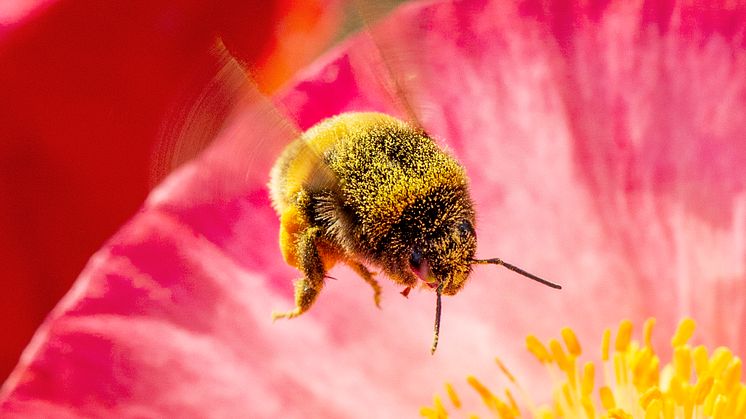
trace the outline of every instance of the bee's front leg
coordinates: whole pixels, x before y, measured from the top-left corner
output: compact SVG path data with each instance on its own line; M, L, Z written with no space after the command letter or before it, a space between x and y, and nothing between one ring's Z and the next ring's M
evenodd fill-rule
M362 277L364 281L370 285L373 289L374 293L374 302L376 306L380 308L380 300L381 288L371 272L367 268L367 267L359 262L352 260L346 260L346 262L358 275Z
M272 312L273 321L279 318L291 318L296 317L305 312L311 307L323 286L325 274L324 266L318 248L319 241L321 230L317 227L308 227L300 236L296 244L297 247L296 252L299 264L299 269L304 273L304 277L295 281L295 308L287 312Z

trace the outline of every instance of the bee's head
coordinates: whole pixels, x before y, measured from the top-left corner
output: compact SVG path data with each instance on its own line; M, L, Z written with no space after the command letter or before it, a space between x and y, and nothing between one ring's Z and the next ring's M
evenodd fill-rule
M410 196L399 201L409 201L401 210L400 216L386 231L381 240L374 242L372 258L378 262L392 279L408 286L420 280L436 291L435 337L431 351L434 352L437 346L440 323L441 305L441 295L454 295L462 289L474 264L494 264L501 265L529 278L555 288L560 287L499 259L475 259L476 244L475 217L473 206L464 177L452 176L449 182L431 186L427 193L415 194L415 200ZM463 172L455 171L456 175Z
M404 211L398 223L393 226L389 238L390 250L395 256L390 259L387 268L389 274L405 283L411 283L419 279L437 292L434 342L430 352L434 352L437 346L440 325L441 305L441 295L454 295L463 288L474 264L494 264L501 265L520 274L554 288L560 287L499 259L475 259L476 237L474 226L475 219L472 202L465 187L439 189L417 200Z
M400 218L390 231L384 249L389 259L385 265L391 276L409 284L419 279L434 289L440 288L443 294L454 295L462 288L471 271L472 260L476 249L476 237L474 227L474 213L471 200L465 187L438 188L417 199L404 210Z
M420 279L433 288L442 287L442 293L446 295L454 295L462 288L471 271L472 259L476 249L476 238L473 218L465 214L461 217L449 220L440 225L420 240L416 240L410 248L408 260L409 269Z

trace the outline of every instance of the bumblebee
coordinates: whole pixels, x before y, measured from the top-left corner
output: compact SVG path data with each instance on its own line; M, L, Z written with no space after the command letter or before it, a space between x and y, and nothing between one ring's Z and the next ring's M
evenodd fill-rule
M272 314L274 319L295 317L310 309L323 287L327 272L337 263L347 264L372 288L374 303L379 306L381 288L368 266L373 266L402 287L404 296L421 281L437 293L435 332L432 353L437 346L441 307L441 295L456 295L463 287L475 263L499 264L547 285L560 287L497 259L474 260L477 242L475 230L475 213L464 168L421 129L390 116L372 113L346 113L321 121L287 146L271 170L269 188L272 203L280 218L280 248L285 261L302 272L303 277L295 282L295 308L290 311Z

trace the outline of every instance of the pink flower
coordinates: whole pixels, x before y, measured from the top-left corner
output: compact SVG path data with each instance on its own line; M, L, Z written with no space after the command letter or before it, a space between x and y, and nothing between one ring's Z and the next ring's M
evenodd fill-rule
M386 281L381 311L374 307L368 286L346 269L336 269L313 309L296 320L270 322L271 310L291 307L291 282L299 273L284 264L277 246L278 220L269 205L265 184L272 161L295 133L268 107L249 100L207 151L156 188L140 212L92 258L84 273L39 331L1 393L3 413L21 416L406 417L414 415L444 379L456 380L471 372L490 369L492 356L498 352L530 388L541 384L535 363L522 349L525 334L550 335L564 325L572 325L582 342L599 343L599 331L626 317L641 325L645 316L657 316L660 329L672 330L683 314L698 319L700 340L743 354L746 280L746 110L746 8L736 9L634 5L623 2L510 4L468 1L408 5L377 27L375 39L389 60L381 64L369 37L356 37L310 69L276 101L304 129L325 117L347 110L377 110L403 115L404 106L387 93L384 69L392 69L426 129L450 147L467 169L478 209L479 257L498 256L565 286L559 293L497 268L479 267L461 294L445 299L440 347L434 357L429 354L435 294L422 290L405 299Z

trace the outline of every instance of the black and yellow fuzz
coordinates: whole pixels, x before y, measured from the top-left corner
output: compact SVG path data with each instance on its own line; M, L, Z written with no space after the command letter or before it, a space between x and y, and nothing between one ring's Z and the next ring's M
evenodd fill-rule
M280 218L280 247L285 261L302 272L303 277L295 282L295 308L290 311L273 314L273 318L292 318L304 313L312 306L324 284L326 274L338 261L347 264L373 288L375 304L380 302L380 288L368 266L379 269L395 282L405 287L404 295L421 281L437 293L434 350L437 344L442 294L453 295L462 289L475 263L501 264L535 280L541 280L497 259L477 260L473 259L476 249L475 214L464 168L421 129L387 115L371 113L346 113L325 120L310 129L286 148L273 167L269 185L272 202Z

